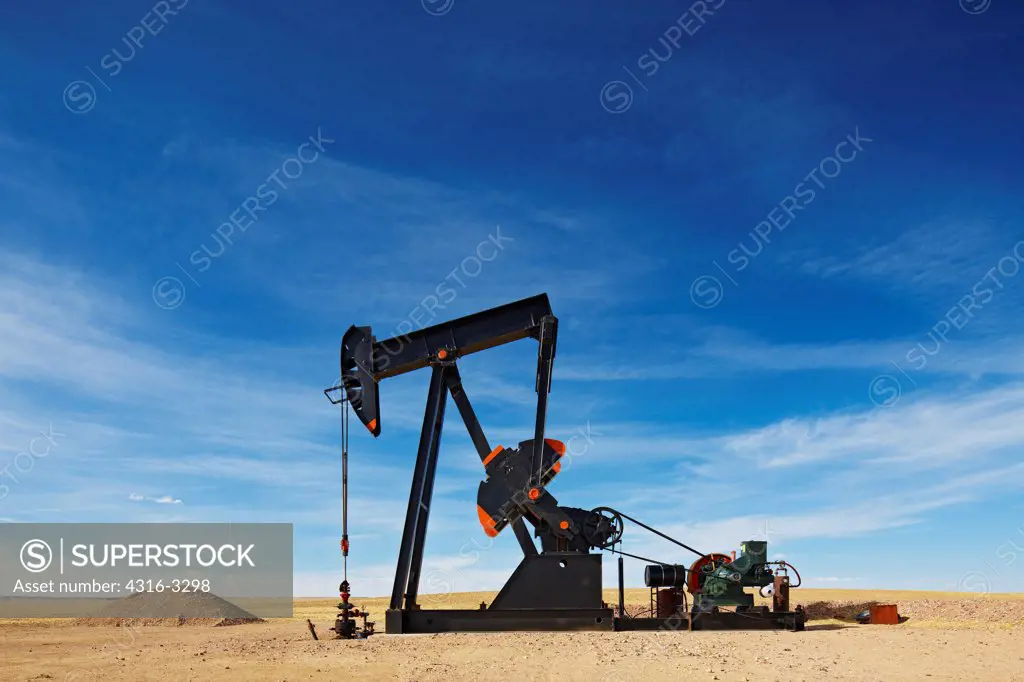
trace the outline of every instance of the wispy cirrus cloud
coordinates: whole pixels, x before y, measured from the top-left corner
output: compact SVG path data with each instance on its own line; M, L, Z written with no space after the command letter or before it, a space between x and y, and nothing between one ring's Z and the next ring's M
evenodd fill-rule
M134 502L150 502L156 504L162 504L179 505L183 504L182 500L167 495L159 496L145 496L133 492L129 494L129 498L128 499Z
M948 217L901 232L887 241L877 238L871 243L854 241L832 245L831 250L840 254L825 254L820 251L802 251L780 254L784 262L795 265L802 273L823 278L846 278L904 293L929 296L957 290L996 266L996 260L1012 248L1016 241L1010 232L985 220Z
M773 342L736 329L709 328L691 336L693 342L686 344L650 341L647 348L657 349L655 362L623 363L609 358L608 354L588 355L587 351L567 353L559 368L559 377L566 380L603 382L616 381L716 378L741 374L767 374L814 371L855 371L891 369L894 360L907 365L906 355L920 343L927 342L930 349L936 342L927 338L929 326L923 326L920 335L884 339L826 342ZM1010 335L996 338L977 338L957 339L955 348L928 358L928 373L979 377L987 374L1013 376L1024 374L1024 363L1020 350L1024 345L1024 337Z

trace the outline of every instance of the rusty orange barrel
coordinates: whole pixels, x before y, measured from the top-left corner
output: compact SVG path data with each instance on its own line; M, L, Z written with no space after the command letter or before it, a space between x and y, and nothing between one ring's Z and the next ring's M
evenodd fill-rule
M669 618L677 614L682 612L683 602L682 588L670 588L657 591L657 618Z
M879 624L890 625L899 624L899 617L897 605L893 604L875 604L870 606L870 624Z

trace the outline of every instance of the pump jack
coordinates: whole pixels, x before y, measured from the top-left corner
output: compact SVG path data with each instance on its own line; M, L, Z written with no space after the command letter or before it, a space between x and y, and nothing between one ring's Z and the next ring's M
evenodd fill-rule
M603 549L633 557L613 547L622 540L623 517L702 557L697 563L710 582L713 568L725 582L753 586L770 584L776 579L763 558L743 573L723 568L722 554L705 555L621 513L604 507L591 511L560 505L547 487L561 469L560 460L567 449L561 441L545 438L546 411L556 347L558 324L546 293L378 342L370 327L349 327L341 342L341 376L345 399L364 426L377 438L382 431L378 382L429 366L431 377L391 599L385 622L388 634L460 631L655 629L671 614L653 613L651 619L627 619L622 612L622 558L619 562L619 619L602 599L602 556L590 550ZM485 534L492 538L510 526L522 550L524 558L490 605L476 610L421 610L417 597L447 396L451 394L487 474L477 490L477 514ZM464 388L456 361L463 357L529 337L538 342L536 381L537 404L533 438L519 442L518 448L490 447ZM749 627L803 627L803 614L773 612ZM656 561L656 568L672 568L672 578L665 582L668 571L657 571L657 586L680 591L689 569ZM710 595L704 601L707 613L719 612ZM704 583L690 572L698 591ZM533 538L541 540L539 552Z

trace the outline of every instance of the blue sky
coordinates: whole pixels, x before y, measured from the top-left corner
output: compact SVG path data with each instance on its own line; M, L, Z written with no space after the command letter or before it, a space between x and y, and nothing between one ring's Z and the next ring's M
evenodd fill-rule
M444 0L354 4L179 1L38 2L7 9L0 30L0 78L0 464L0 517L6 521L276 521L296 524L296 593L330 595L339 579L340 479L337 412L319 392L336 381L339 337L350 324L373 325L378 337L547 291L561 323L548 435L574 443L574 457L551 488L563 505L617 507L708 551L729 551L757 537L799 568L810 586L1024 590L1024 322L1021 90L1023 10L1007 0L753 3L740 0L494 4ZM382 383L383 435L352 435L352 574L357 594L385 594L390 588L428 377L422 372ZM510 532L488 542L473 509L482 468L453 410L443 444L423 590L496 589L516 565L518 548ZM531 436L535 346L524 342L464 360L462 374L492 443L511 445ZM628 530L625 549L673 561L690 557ZM456 292L444 308L425 313L423 302L443 284ZM640 586L642 565L631 567L628 582Z

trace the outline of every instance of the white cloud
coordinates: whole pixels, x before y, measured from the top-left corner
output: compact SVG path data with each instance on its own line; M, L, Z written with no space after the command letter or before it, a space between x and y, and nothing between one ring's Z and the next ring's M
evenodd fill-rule
M157 504L162 504L179 505L183 504L182 500L166 495L157 497L155 496L144 496L133 492L129 494L129 500L138 502L139 501L145 501Z
M972 220L944 217L922 226L903 231L888 242L854 248L852 254L846 256L802 254L789 255L785 259L798 261L803 272L825 278L845 276L888 285L891 289L910 290L932 294L938 289L966 287L995 265L998 258L1010 252L1017 239L1000 237L987 220Z
M956 329L933 356L925 358L927 363L922 369L906 357L920 343L933 353L937 343L926 335L948 308L956 303L955 298L913 336L880 340L857 340L829 343L794 342L771 342L733 329L711 328L694 332L685 352L679 351L679 339L659 345L658 339L650 339L647 347L653 356L666 359L658 362L625 364L608 358L608 353L589 355L586 351L567 350L558 371L559 380L606 382L617 381L696 379L725 379L740 375L817 371L868 371L895 375L906 383L903 390L910 391L913 387L894 366L894 362L916 378L939 377L1024 376L1024 337L1014 336L985 339L956 337ZM964 329L970 332L977 325L971 321ZM864 379L864 397L868 396L867 380Z
M819 461L839 461L878 467L889 467L913 462L922 467L931 468L963 460L977 461L987 455L998 455L1008 449L1024 448L1024 384L1013 384L993 389L904 400L890 408L879 408L815 418L795 418L722 438L718 442L722 449L767 467L791 467Z

